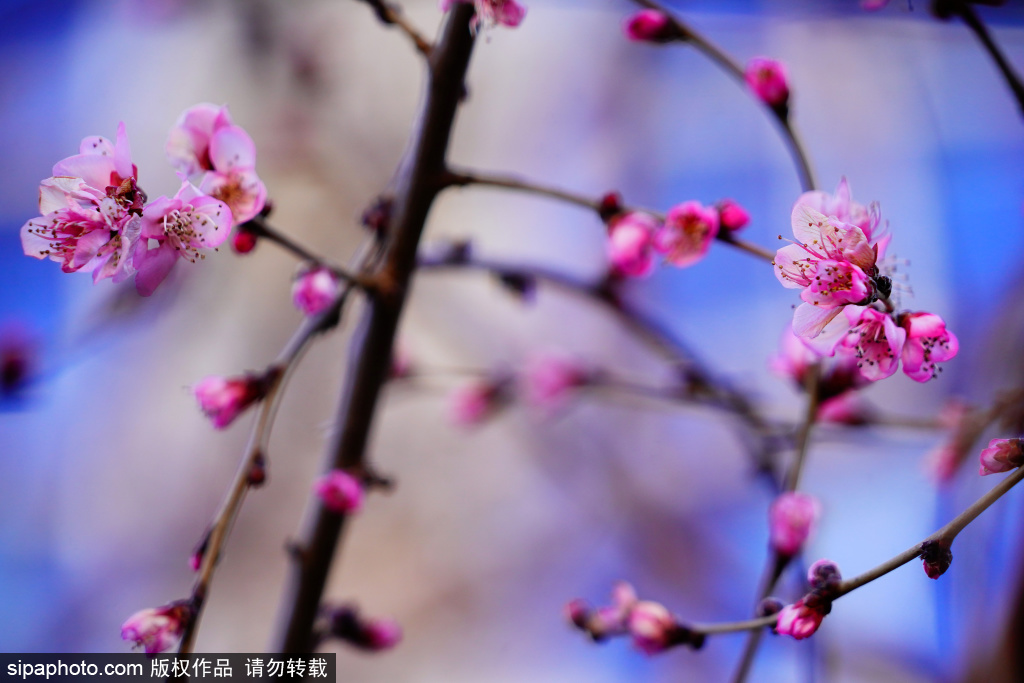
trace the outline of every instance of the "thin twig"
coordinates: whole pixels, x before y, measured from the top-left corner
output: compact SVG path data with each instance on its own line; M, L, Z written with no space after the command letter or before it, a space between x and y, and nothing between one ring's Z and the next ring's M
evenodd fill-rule
M361 277L317 254L281 231L271 226L263 216L258 216L241 225L239 229L246 231L272 242L290 252L303 261L309 262L329 270L342 280L365 289L370 285Z
M668 16L681 41L691 44L717 64L738 82L746 91L747 87L744 68L716 45L672 13L658 0L634 0L635 3L647 8L656 10ZM806 151L790 119L788 107L776 108L762 102L766 110L771 113L779 125L792 154L803 190L808 192L817 188L817 182Z
M995 63L1015 98L1023 115L1024 113L1024 83L1003 52L980 17L971 5L961 0L938 0L934 3L938 12L945 16L946 12L959 15L980 41Z

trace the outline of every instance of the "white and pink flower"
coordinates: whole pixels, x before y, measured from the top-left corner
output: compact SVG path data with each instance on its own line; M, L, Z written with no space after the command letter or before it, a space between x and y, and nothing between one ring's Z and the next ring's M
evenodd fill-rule
M906 332L906 340L902 350L903 371L911 378L919 382L925 382L933 378L941 369L937 367L936 363L950 360L957 355L959 348L958 338L946 329L945 323L941 317L935 314L920 312L904 313L899 317L900 325Z
M705 256L719 230L719 213L712 207L706 207L696 201L687 201L670 209L664 224L656 235L655 247L665 255L667 261L679 267L685 267L697 262Z
M39 196L40 216L30 220L20 229L24 254L40 259L48 258L61 263L63 272L92 271L94 281L110 277L119 282L134 273L130 257L140 231L140 216L146 196L137 186L137 172L133 163L124 124L120 122L114 144L99 135L83 138L79 153L54 164L52 177L41 182Z
M845 319L850 326L839 341L839 345L852 351L857 360L857 366L862 376L869 381L877 381L893 375L898 368L906 337L906 330L897 326L890 315L872 308L865 308L850 306L845 309L846 314Z
M244 223L259 214L266 202L266 188L255 172L256 147L246 131L232 122L226 107L203 103L190 108L183 113L170 133L166 148L169 162L186 177L197 182L201 191L223 202L230 208L234 224Z
M626 627L636 647L646 654L650 655L660 653L673 644L673 638L678 628L677 621L666 607L659 603L651 601L642 601L637 603L630 609Z
M203 193L186 180L173 198L162 196L146 205L142 212L141 235L133 253L133 266L137 272L135 282L137 291L143 296L149 296L166 277L180 257L193 263L206 257L202 250L216 248L226 240L230 232L232 221L232 212L225 203ZM156 245L151 247L149 241L155 241Z

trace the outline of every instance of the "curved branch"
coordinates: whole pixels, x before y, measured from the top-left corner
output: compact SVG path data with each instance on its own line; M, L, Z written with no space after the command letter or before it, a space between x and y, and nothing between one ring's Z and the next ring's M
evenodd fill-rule
M735 79L747 91L747 87L744 68L717 46L697 31L674 15L658 0L633 0L636 4L659 11L669 17L673 27L680 36L679 40L690 44L703 53ZM788 107L775 108L762 102L766 110L771 113L778 124L796 165L802 188L805 192L816 189L817 183L808 155L800 138L790 119Z

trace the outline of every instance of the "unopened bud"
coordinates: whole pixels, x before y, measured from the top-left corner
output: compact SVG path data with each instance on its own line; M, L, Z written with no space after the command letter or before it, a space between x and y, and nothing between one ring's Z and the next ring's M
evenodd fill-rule
M922 559L925 572L929 578L936 579L946 572L950 566L953 558L951 550L948 546L941 542L936 540L929 540L922 543L920 547L920 556Z

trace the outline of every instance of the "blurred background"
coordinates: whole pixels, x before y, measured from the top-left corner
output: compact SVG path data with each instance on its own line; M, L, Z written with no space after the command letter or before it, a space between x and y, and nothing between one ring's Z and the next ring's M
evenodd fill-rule
M174 192L179 182L162 155L167 131L184 108L201 101L224 103L258 143L258 169L275 204L274 225L342 262L362 239L358 216L387 184L404 148L422 89L423 66L401 35L379 25L367 7L353 1L5 0L0 6L0 168L0 352L21 362L27 381L8 383L0 410L0 648L8 652L127 652L118 630L128 614L186 596L194 579L187 561L230 481L246 437L248 419L215 433L187 389L202 377L265 367L302 317L289 302L295 259L265 243L243 258L226 248L196 266L182 262L153 298L22 256L18 229L35 214L38 182L88 134L113 135L119 120L126 123L142 187L153 197ZM406 639L394 652L370 657L339 646L339 669L349 681L725 681L739 656L743 635L712 637L702 652L680 650L647 659L622 640L595 647L563 622L562 605L573 596L604 604L614 580L623 578L690 621L736 620L748 616L767 551L769 489L755 479L732 420L712 411L602 394L580 396L553 418L516 404L471 431L448 424L448 398L463 378L434 372L431 381L389 386L373 429L373 460L399 483L393 495L372 497L348 535L327 595L402 622ZM874 405L900 416L930 418L954 395L985 405L995 390L1024 382L1021 250L1024 245L1024 120L992 64L964 25L934 21L923 1L865 14L855 1L697 0L676 3L687 20L742 61L765 54L787 62L794 92L793 114L826 191L846 175L857 201L878 201L895 237L889 252L910 262L903 307L939 313L960 338L961 352L938 380L921 386L899 374L865 392ZM533 0L522 27L489 31L479 40L450 158L463 166L515 173L594 196L618 188L629 202L662 210L684 200L734 198L752 213L744 238L775 249L799 190L796 172L772 120L736 84L694 50L629 44L620 25L634 7L625 1ZM752 681L996 681L987 667L1020 639L1010 623L1021 584L1021 492L1013 492L957 539L954 565L940 581L927 580L916 562L842 600L811 641L766 638ZM519 367L545 352L578 359L638 383L665 385L672 369L601 307L543 287L526 303L483 273L439 272L420 274L402 324L401 344L419 369ZM289 387L271 442L269 484L248 498L215 580L197 644L199 652L260 652L269 645L286 569L285 542L297 532L329 431L344 368L347 333L341 330L317 343ZM823 428L816 432L803 488L822 499L825 515L805 556L833 558L850 577L918 542L988 488L972 456L952 481L938 486L922 462L946 436L938 430ZM766 365L797 301L764 263L718 244L704 261L686 270L666 268L625 288L626 300L685 339L698 355L778 420L797 420L803 399ZM537 198L469 187L444 194L431 215L426 244L469 238L476 254L515 265L537 265L596 281L605 272L604 227L592 214ZM1012 61L1024 69L1024 7L1016 2L983 12ZM408 0L408 16L431 35L443 18L433 0ZM792 577L777 592L789 601L801 594Z

